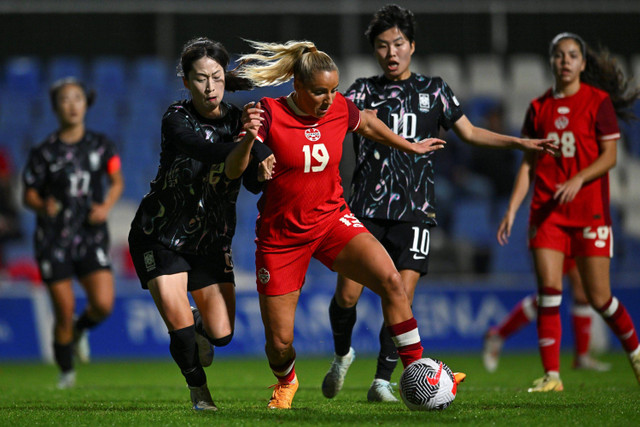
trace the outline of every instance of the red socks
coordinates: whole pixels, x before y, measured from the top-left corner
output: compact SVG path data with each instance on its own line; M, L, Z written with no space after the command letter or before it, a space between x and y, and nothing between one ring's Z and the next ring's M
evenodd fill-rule
M412 316L412 318L403 322L393 325L387 327L393 341L396 346L398 354L405 368L414 361L422 358L423 346L422 348L420 337L417 326L417 321Z
M278 366L270 365L271 370L278 380L279 384L291 384L296 376L295 369L295 360L296 356L294 352L293 357L282 365Z
M637 334L632 320L623 304L618 301L616 297L611 297L609 301L602 307L598 310L611 329L619 339L626 352L631 352L638 348L639 343Z
M528 324L536 318L537 307L536 296L534 295L528 295L519 302L517 304L503 321L496 328L497 333L504 339L510 336Z
M579 304L581 305L574 304L571 311L572 323L574 335L576 356L586 355L588 353L591 333L591 325L592 321L591 316L591 306L587 304Z
M538 311L538 319L537 323L538 329L538 343L543 367L545 372L559 372L560 364L561 321L559 310L562 298L562 291L547 287L543 287L539 292Z

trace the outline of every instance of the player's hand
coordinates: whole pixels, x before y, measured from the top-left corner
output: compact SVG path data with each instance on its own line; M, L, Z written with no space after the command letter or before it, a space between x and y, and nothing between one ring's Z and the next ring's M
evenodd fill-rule
M44 212L46 216L53 218L57 216L60 212L62 210L62 206L60 202L53 197L49 197L45 199L44 208Z
M273 171L274 166L276 162L275 156L273 154L258 164L258 182L263 182L272 179Z
M88 216L88 220L89 224L94 225L102 224L106 222L109 210L107 209L105 205L101 204L94 203L92 206Z
M441 149L445 147L446 141L438 138L427 138L415 143L411 144L411 148L413 149L415 154L423 154Z
M561 153L559 146L554 143L554 139L547 138L545 139L531 139L519 138L520 140L521 148L525 151L543 151L555 157L559 157Z
M557 200L559 204L563 204L571 202L576 196L579 191L582 187L583 181L580 177L576 175L567 181L563 183L556 186L557 189L553 196L554 200Z
M242 115L241 119L243 126L243 130L249 135L253 136L253 138L257 137L258 131L262 123L263 119L261 114L265 111L261 109L260 102L257 103L253 102L249 102L244 106Z
M499 225L497 233L497 240L501 246L508 244L508 239L510 236L512 227L514 220L514 215L507 211L504 216Z

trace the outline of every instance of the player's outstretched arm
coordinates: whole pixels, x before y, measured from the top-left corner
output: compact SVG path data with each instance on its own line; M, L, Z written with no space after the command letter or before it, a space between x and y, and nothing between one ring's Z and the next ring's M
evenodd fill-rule
M355 132L369 139L407 153L418 154L422 154L444 148L446 141L436 138L431 138L425 139L417 143L412 143L396 134L387 127L385 123L378 119L374 110L363 110L360 114L360 124L358 128Z
M500 134L486 129L474 126L464 114L453 126L454 133L464 141L470 144L477 146L493 148L515 148L526 152L531 151L544 151L554 156L559 156L560 152L559 147L555 145L553 139L528 139Z

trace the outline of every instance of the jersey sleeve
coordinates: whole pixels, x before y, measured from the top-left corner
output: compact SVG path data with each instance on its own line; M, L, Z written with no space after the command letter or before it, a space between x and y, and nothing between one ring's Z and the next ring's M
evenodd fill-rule
M348 127L349 131L353 131L357 130L360 124L360 111L353 101L345 97L345 100L347 105L348 115Z
M463 113L460 103L449 86L442 79L441 84L440 99L443 109L440 121L440 126L446 130L448 130L462 117Z
M217 144L211 143L198 133L189 122L185 115L177 112L169 112L163 117L162 124L162 132L167 142L173 145L175 149L189 157L207 164L222 163L233 149L235 145L230 143L223 143Z
M601 141L610 140L616 140L620 138L620 132L615 111L611 99L607 96L601 103L596 116L596 133L597 139Z
M38 147L30 150L30 152L23 173L23 181L25 188L34 188L37 190L43 189L47 176L47 163Z
M117 152L116 146L109 138L103 137L102 143L104 146L104 156L103 154L104 169L108 174L112 174L117 172L121 170L121 161L120 157Z

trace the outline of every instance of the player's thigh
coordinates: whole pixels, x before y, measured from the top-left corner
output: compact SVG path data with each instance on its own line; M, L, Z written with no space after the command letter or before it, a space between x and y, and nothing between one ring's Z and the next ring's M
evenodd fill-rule
M148 288L157 307L169 331L181 329L190 326L194 323L187 292L187 285L188 277L186 272L176 273L177 274L159 276L152 279L148 282Z
M47 288L51 299L57 323L67 323L69 327L72 323L72 319L75 307L75 296L73 290L72 279L63 279L47 284Z
M336 257L333 264L332 269L342 275L366 286L379 295L387 294L392 286L398 285L402 286L400 276L391 258L380 242L370 233L361 233L352 238Z
M565 260L564 274L567 276L568 280L571 290L572 297L575 304L580 305L584 305L589 303L584 289L583 283L581 279L580 274L575 262L574 258L570 258L566 257Z
M547 221L537 226L532 225L529 230L529 246L532 251L535 271L539 289L545 287L562 290L562 281L565 258L571 253L571 234L568 229L557 225Z
M213 284L190 292L200 312L205 330L210 337L215 338L221 338L231 334L234 330L236 301L235 296L235 287L233 283L228 282L224 283Z
M270 295L260 294L259 299L261 314L265 330L265 336L268 344L276 346L289 346L293 342L294 332L295 313L300 293L300 289L283 295Z

